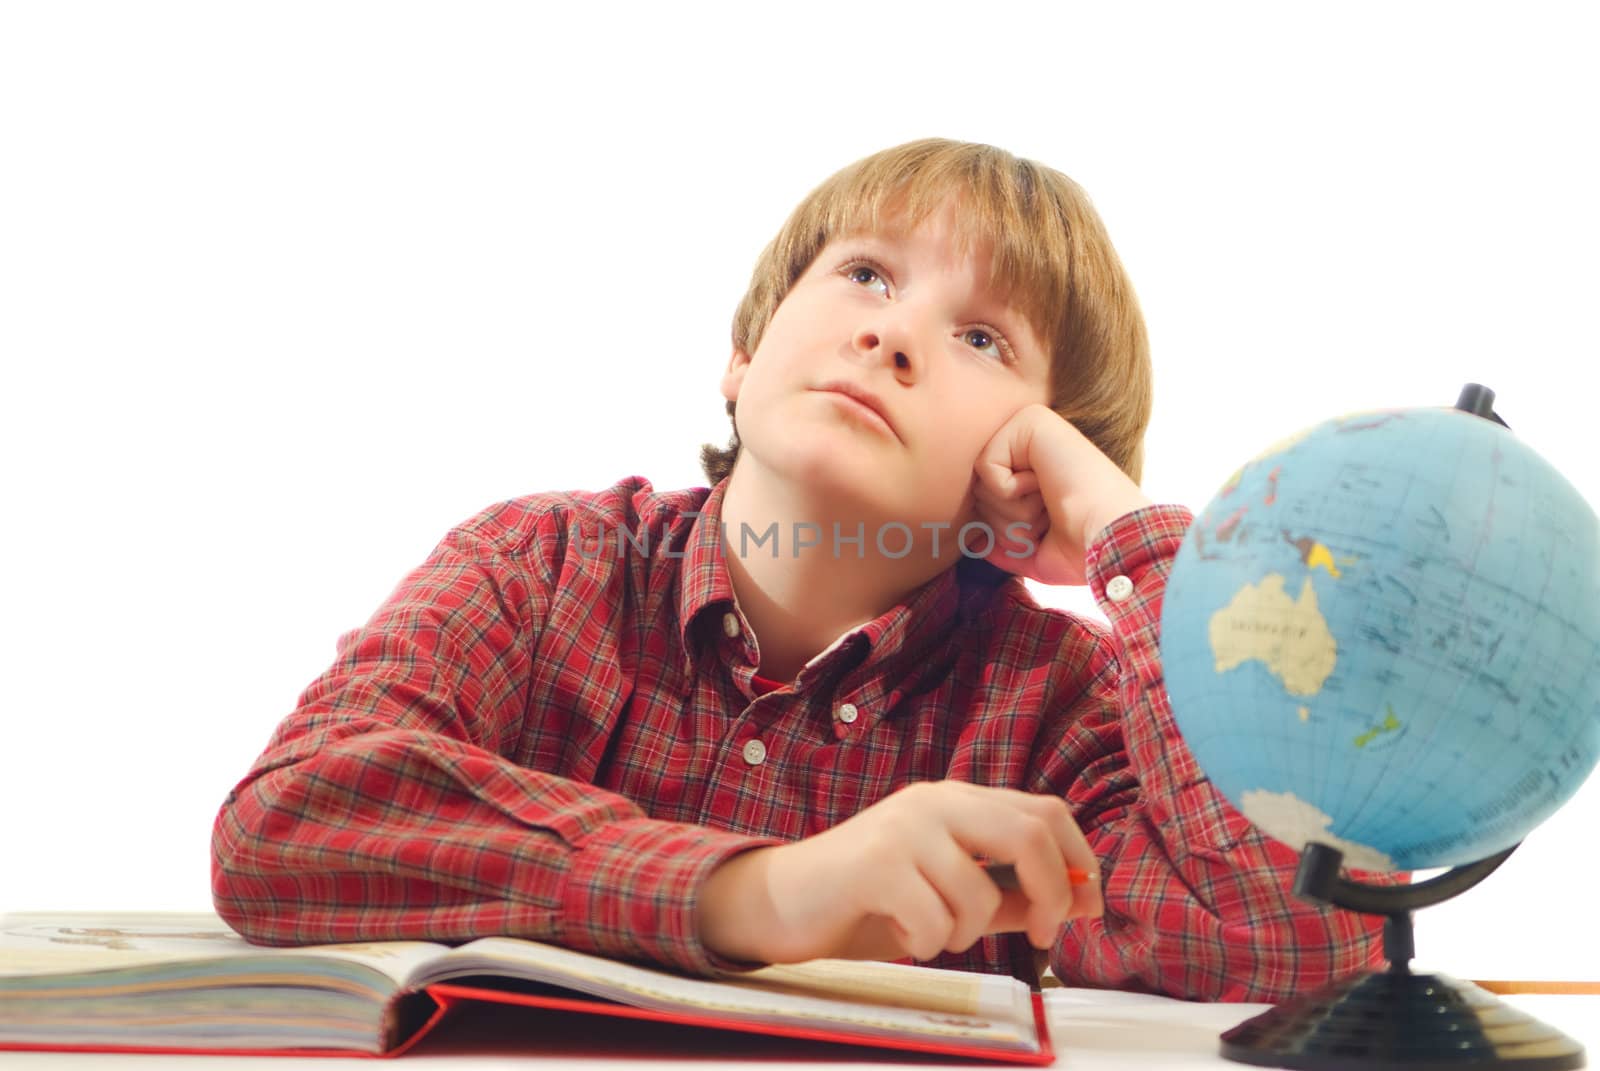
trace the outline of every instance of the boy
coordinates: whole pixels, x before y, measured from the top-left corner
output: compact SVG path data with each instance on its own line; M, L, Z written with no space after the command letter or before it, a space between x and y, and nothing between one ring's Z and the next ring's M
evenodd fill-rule
M635 477L602 492L538 495L498 505L454 530L363 628L342 638L336 664L312 685L219 813L213 843L217 910L249 938L280 943L515 934L699 971L825 956L915 957L944 965L1003 971L1029 941L1066 981L1210 999L1275 999L1373 962L1373 927L1296 902L1287 890L1294 854L1261 838L1213 792L1176 733L1162 687L1156 640L1162 587L1190 514L1150 503L1136 486L1151 389L1142 317L1113 249L1085 196L1063 175L989 147L928 139L885 151L840 171L804 200L762 256L735 318L733 354L721 384L736 429L729 450L702 454L713 488L660 494ZM1038 607L1011 573L1092 586L1112 629ZM1013 864L1020 889L1001 890L981 861Z

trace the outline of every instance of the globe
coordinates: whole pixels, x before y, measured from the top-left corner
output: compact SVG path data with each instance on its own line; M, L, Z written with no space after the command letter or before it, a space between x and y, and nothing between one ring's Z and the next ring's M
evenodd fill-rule
M1161 649L1167 687L1179 729L1203 771L1225 797L1259 829L1298 850L1313 842L1336 848L1348 866L1366 870L1425 869L1472 862L1513 846L1572 795L1600 758L1600 529L1594 512L1560 474L1501 424L1459 409L1373 411L1330 420L1281 442L1242 467L1203 510L1185 537L1168 582L1162 615Z

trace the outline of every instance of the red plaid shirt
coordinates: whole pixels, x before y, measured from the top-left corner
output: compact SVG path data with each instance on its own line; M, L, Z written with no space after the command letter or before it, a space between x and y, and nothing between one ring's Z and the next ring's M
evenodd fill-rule
M541 494L497 505L452 531L363 627L341 638L336 663L309 687L220 811L213 836L215 906L247 937L272 944L515 934L614 956L654 960L700 973L722 966L695 934L695 895L711 870L736 852L825 830L911 782L949 778L1065 796L1100 859L1107 907L1103 918L1068 923L1050 959L1065 983L1143 989L1205 999L1275 999L1376 962L1376 925L1302 904L1288 890L1295 854L1258 834L1215 793L1178 737L1163 688L1156 641L1164 578L1191 516L1177 507L1150 507L1119 520L1090 551L1088 577L1112 628L1036 605L1020 581L964 560L815 657L790 685L764 694L753 680L757 650L731 589L717 526L722 487L659 493L636 477L600 493ZM937 964L1002 972L1025 947L1025 937L1007 934Z

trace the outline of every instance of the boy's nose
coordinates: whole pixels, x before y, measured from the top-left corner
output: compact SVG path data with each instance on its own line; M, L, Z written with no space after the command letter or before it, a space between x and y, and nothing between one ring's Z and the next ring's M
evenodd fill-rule
M902 339L891 339L886 332L871 328L862 328L855 333L854 348L864 356L880 358L892 358L892 364L897 371L909 371L913 367L909 348Z

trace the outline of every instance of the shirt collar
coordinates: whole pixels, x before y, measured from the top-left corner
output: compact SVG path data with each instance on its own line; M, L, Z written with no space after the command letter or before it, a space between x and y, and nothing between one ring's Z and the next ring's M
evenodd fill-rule
M699 509L684 546L678 586L678 619L682 648L688 657L693 648L694 625L698 616L711 607L731 608L734 600L731 582L724 560L720 532L720 511L727 483L726 478L713 487Z

